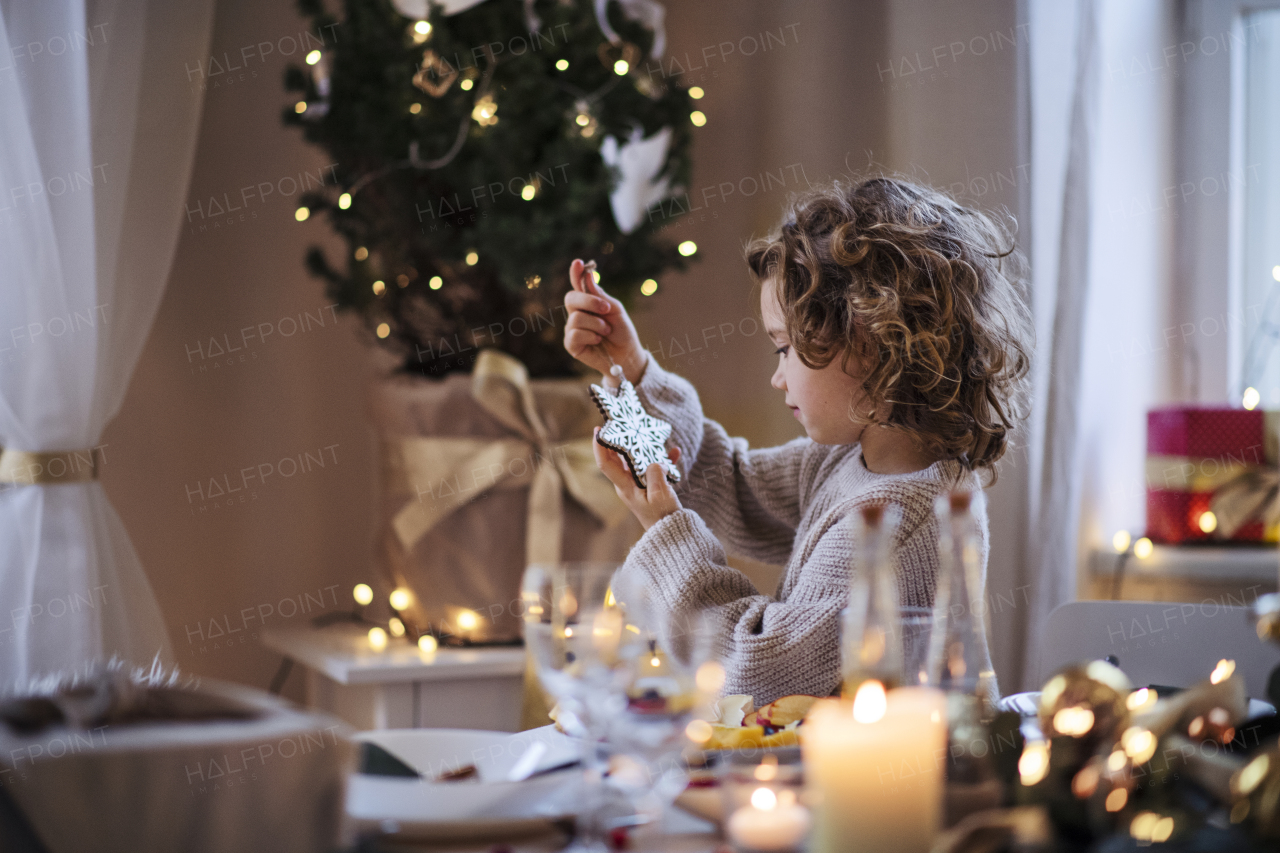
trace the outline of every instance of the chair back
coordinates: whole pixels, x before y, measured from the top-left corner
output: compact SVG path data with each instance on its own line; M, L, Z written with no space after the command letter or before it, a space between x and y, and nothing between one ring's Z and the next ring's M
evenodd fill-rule
M1221 658L1235 659L1237 672L1242 672L1250 697L1266 699L1267 678L1280 661L1280 646L1260 641L1248 607L1225 606L1210 599L1199 603L1116 601L1080 601L1063 604L1049 614L1036 687L1044 683L1058 669L1067 664L1114 656L1136 687L1154 684L1185 688L1208 677Z

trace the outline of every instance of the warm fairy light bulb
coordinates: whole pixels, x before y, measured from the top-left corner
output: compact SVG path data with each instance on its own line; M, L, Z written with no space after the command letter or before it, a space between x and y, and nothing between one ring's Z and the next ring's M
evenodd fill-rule
M1127 790L1123 788L1114 788L1107 796L1104 803L1106 811L1114 813L1120 811L1127 804L1128 796Z
M422 110L422 106L420 102L415 102L410 105L409 110L410 114L416 115L420 114Z
M318 63L322 55L320 50L314 49L307 54L305 58L306 64L314 66Z
M408 608L412 602L412 593L407 589L401 587L392 591L389 596L389 602L392 609L398 611L402 611Z
M1157 739L1152 732L1142 727L1134 726L1125 730L1121 737L1121 746L1125 753L1135 766L1143 765L1154 756L1157 746Z
M428 284L430 289L435 290L441 289L443 282L443 278L437 275L430 278Z
M353 588L353 598L358 605L365 606L371 603L373 599L373 590L368 584L360 583Z
M388 640L387 632L383 628L375 626L369 629L368 636L368 640L371 648L376 651L381 651L386 648Z
M578 125L585 128L590 122L590 116L584 112L579 112L576 117L575 120Z
M598 270L591 270L591 274L593 283L599 285L601 281L601 275Z
M358 247L354 253L355 260L362 261L368 258L369 253L367 247Z
M1230 677L1235 671L1236 665L1234 660L1226 659L1220 659L1210 676L1210 680L1212 684L1218 684Z
M406 632L406 628L402 620L396 617L392 617L389 621L388 626L390 634L394 637L403 637Z
M704 91L701 87L695 86L689 87L688 93L691 98L696 100L704 97Z
M619 59L614 63L613 70L619 76L625 76L628 72L630 67L628 62L623 59Z
M459 629L466 631L472 631L479 625L479 616L475 611L463 609L459 612L455 620Z
M690 114L690 120L693 125L697 127L702 127L707 123L707 119L705 115L702 111L696 110Z
M887 698L884 687L879 681L872 679L864 682L859 687L855 695L853 707L853 716L856 722L867 724L876 722L884 717L887 709Z
M686 257L694 255L697 252L698 248L695 242L688 240L681 242L678 246L678 251L681 255Z
M1211 511L1205 511L1199 516L1198 525L1202 532L1208 534L1212 533L1216 530L1218 522L1215 514Z
M555 68L560 71L564 71L568 69L570 65L568 60L563 58L556 61Z
M1245 389L1242 398L1242 405L1247 410L1252 410L1256 408L1260 402L1261 398L1260 392L1255 388L1251 386Z
M459 85L462 91L470 91L474 86L474 81L470 79L463 79Z
M303 206L296 209L295 214L295 218L298 222L302 222L308 219L310 215L310 211L308 207Z
M307 104L303 99L295 103L295 113L300 114L304 113L307 108Z
M1037 784L1046 776L1049 766L1049 743L1042 741L1031 741L1026 744L1018 763L1018 768L1022 785L1029 787Z
M1080 706L1072 706L1058 710L1052 720L1053 728L1059 733L1078 738L1092 730L1095 720L1093 710Z
M525 282L527 289L536 289L540 285L542 280L540 275L533 274L525 277Z
M1132 541L1131 534L1126 530L1119 530L1113 535L1112 543L1114 550L1118 553L1123 553L1127 551Z
M533 199L536 195L536 188L531 184L527 184L521 191L521 195L522 199L528 201Z
M435 637L428 634L424 634L419 638L417 643L419 650L425 653L434 653L438 648L438 642Z
M649 296L653 295L657 292L658 284L655 279L647 279L642 284L640 288L641 295Z
M1280 282L1280 265L1277 265L1272 268L1272 276L1275 281Z
M380 295L386 291L385 283L381 280L377 280L372 283L372 288L375 295Z
M1136 711L1144 709L1155 702L1158 698L1157 691L1145 687L1134 691L1129 695L1126 701L1126 705L1130 711Z
M1139 559L1147 559L1153 554L1154 548L1152 541L1146 537L1142 537L1135 542L1133 546L1133 555Z
M432 28L430 23L425 20L418 20L413 26L414 32L420 35L426 36L430 34Z
M377 325L375 332L378 338L383 339L387 338L390 334L390 327L388 323L384 322Z
M464 260L468 266L474 266L478 261L478 254L475 250L467 252Z
M655 655L655 656L651 657L650 662L651 666L656 668L661 665L661 661L659 657Z
M352 197L350 193L344 192L339 196L338 203L338 207L343 210L347 210L351 207Z

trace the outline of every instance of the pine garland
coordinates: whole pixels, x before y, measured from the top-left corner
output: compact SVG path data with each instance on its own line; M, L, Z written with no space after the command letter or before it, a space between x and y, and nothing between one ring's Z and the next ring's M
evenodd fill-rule
M669 222L651 216L629 235L619 232L608 196L618 177L601 159L600 144L610 134L623 144L638 126L646 138L669 125L673 137L664 171L674 187L689 185L692 101L677 76L664 76L649 55L653 35L611 4L609 22L623 41L613 46L602 33L590 0L540 0L533 5L541 25L530 33L523 0L490 0L450 17L432 4L426 40L387 0L345 0L341 20L325 11L321 0L301 0L299 7L315 26L335 36L315 65L289 67L284 84L306 104L286 107L283 119L336 161L337 186L302 197L312 216L322 212L347 245L346 263L334 262L318 247L310 248L305 262L340 308L360 315L373 340L397 353L405 371L434 376L469 368L479 347L494 346L520 359L534 376L572 376L576 367L561 346L568 264L574 257L594 258L607 290L629 303L643 282L688 262L659 230ZM455 71L457 76L437 98L414 83L441 87ZM615 62L630 56L628 73L616 74ZM522 197L526 185L535 187L533 199ZM424 73L424 56L438 60ZM435 169L421 163L448 159Z

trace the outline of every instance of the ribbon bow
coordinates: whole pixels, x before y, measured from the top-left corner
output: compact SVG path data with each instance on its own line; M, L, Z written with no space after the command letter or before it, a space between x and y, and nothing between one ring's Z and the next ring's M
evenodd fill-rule
M536 404L525 366L510 355L491 349L480 352L473 369L472 394L479 405L514 434L511 438L490 439L409 437L388 442L383 459L391 486L418 495L395 514L391 523L399 543L408 551L446 516L493 488L530 487L526 536L527 563L556 563L561 557L564 490L608 527L622 520L627 513L607 479L597 470L592 449L593 437L553 442Z
M1249 468L1238 474L1214 490L1210 502L1210 507L1217 521L1217 532L1221 536L1228 539L1241 527L1253 520L1260 520L1267 529L1280 522L1280 471L1269 465Z

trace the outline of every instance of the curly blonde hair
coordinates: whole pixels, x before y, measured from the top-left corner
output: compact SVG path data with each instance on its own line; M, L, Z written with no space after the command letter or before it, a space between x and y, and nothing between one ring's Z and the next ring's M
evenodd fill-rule
M939 458L956 459L969 470L984 469L995 479L994 465L1008 449L1011 431L1026 414L1033 328L1024 297L1025 263L1008 228L934 190L891 177L874 177L816 187L790 201L776 234L750 242L745 257L758 283L773 282L792 348L806 366L818 370L839 356L846 374L854 363L866 372L861 383L873 411L870 417L850 411L853 420L905 429Z

